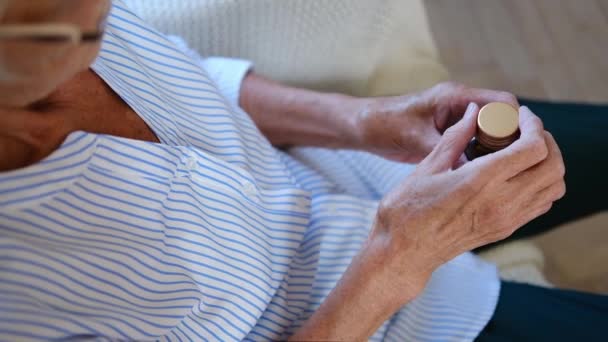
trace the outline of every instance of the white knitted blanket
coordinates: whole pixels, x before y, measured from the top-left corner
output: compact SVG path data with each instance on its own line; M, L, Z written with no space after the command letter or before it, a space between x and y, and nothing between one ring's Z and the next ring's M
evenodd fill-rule
M447 78L447 74L439 61L436 48L429 29L424 6L420 0L136 0L125 0L127 4L137 13L163 32L181 36L204 56L233 56L252 60L255 64L256 71L273 79L290 84L325 90L339 91L360 95L372 95L404 93L428 87Z

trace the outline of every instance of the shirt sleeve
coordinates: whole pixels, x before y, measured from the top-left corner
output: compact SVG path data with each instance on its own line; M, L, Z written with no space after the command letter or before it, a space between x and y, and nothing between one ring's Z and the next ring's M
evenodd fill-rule
M242 81L248 73L253 68L253 63L247 60L234 58L216 57L209 57L205 58L201 56L195 51L189 48L187 44L182 38L175 36L169 36L169 39L183 52L192 58L206 71L208 75L215 83L220 93L225 96L230 103L238 107Z

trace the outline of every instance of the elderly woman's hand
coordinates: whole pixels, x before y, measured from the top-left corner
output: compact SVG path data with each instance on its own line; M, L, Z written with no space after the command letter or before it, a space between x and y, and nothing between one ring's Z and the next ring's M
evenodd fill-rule
M521 138L506 149L478 159L453 171L453 167L475 131L478 107L472 104L465 115L464 119L447 130L434 150L400 186L383 199L372 236L383 236L382 240L390 240L393 247L390 260L394 261L396 275L400 270L409 270L403 276L404 286L411 281L424 281L437 267L464 252L508 237L517 229L531 220L547 212L554 202L565 194L564 165L559 148L550 133L544 131L541 121L526 106L520 109ZM414 271L420 273L420 277L412 277L412 267L404 265L414 265Z
M512 94L505 92L471 88L453 83L444 83L417 94L402 96L378 98L354 99L346 110L353 112L358 116L358 136L356 148L378 154L388 159L404 162L415 163L419 162L431 152L440 139L444 131L461 118L468 104L474 102L481 106L491 102L503 102L518 107L517 99Z
M540 120L524 106L520 110L521 137L506 149L476 159L454 170L454 167L476 130L478 106L470 105L463 119L445 131L437 145L430 154L404 182L382 200L374 227L365 245L355 258L338 284L317 311L291 339L296 341L309 340L366 340L387 319L421 293L434 270L460 254L475 248L507 237L524 224L548 211L554 202L565 194L564 166L560 151L551 135L545 131Z
M20 38L0 39L0 105L10 107L23 107L42 99L63 83L80 71L86 70L97 55L99 48L99 42L91 42L76 44L64 41L45 41L34 39ZM0 29L16 25L34 25L56 23L73 25L84 32L91 32L98 31L104 22L110 7L110 0L40 0L34 1L12 0L0 0Z

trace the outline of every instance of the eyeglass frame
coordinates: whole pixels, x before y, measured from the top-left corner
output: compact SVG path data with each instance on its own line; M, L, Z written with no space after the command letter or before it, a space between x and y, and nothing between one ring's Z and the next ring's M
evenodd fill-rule
M58 23L46 23L44 24L16 24L0 25L0 41L5 40L25 40L41 42L68 42L77 45L83 43L95 42L100 41L104 34L104 30L90 31L83 32L78 26L72 24Z

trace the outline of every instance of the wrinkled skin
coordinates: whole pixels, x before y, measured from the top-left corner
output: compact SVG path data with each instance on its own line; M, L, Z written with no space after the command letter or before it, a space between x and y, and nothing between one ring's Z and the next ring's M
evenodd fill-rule
M458 169L454 167L466 145L475 132L478 107L472 104L463 120L447 130L433 151L402 184L383 199L377 221L376 234L389 234L400 250L418 251L417 260L427 260L427 264L420 268L429 274L439 266L464 252L508 237L517 229L532 219L549 211L553 203L565 194L564 165L560 150L550 133L545 131L541 121L525 107L520 108L520 120L521 138L508 148L466 164Z
M514 95L506 92L472 88L460 84L448 82L440 84L427 90L411 95L365 99L357 99L354 110L360 118L361 132L361 147L370 152L378 154L388 159L403 162L418 163L430 153L439 141L444 131L455 123L460 120L469 103L473 102L481 106L491 102L501 102L510 104L515 108L519 107L518 102Z

